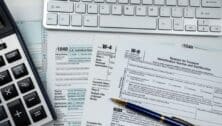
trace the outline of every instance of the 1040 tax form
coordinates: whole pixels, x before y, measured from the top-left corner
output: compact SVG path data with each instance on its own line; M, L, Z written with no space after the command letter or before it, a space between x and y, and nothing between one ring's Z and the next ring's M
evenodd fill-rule
M93 63L91 75L89 83L90 84L86 98L86 107L84 112L83 121L83 126L160 126L167 125L143 116L137 113L121 107L111 102L109 98L113 97L120 98L168 116L176 116L192 123L198 126L222 126L222 65L221 51L194 48L192 45L179 43L180 44L159 44L147 42L117 42L101 41L95 46L92 61Z

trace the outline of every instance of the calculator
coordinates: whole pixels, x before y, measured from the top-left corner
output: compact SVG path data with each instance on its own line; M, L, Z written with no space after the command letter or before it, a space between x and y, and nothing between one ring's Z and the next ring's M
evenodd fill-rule
M42 83L39 76L38 77L37 71L31 59L23 39L5 3L1 0L0 1L0 126L41 126L46 124L57 118L56 116Z

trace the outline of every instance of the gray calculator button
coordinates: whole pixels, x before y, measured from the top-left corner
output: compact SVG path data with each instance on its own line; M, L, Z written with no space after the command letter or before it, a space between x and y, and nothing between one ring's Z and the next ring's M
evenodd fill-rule
M0 56L0 67L4 66L5 64L4 60L2 56Z
M11 115L13 119L16 126L27 126L31 124L31 123L29 119L23 104L22 105L22 101L20 99L16 99L18 100L13 101L9 103L8 102L8 107Z
M7 100L8 100L13 98L19 95L18 94L18 93L14 85L10 85L2 89L1 90L2 95L6 101Z
M28 75L28 72L25 66L25 64L21 64L19 65L18 65L12 68L12 71L15 78L17 79L26 75Z
M34 86L32 81L30 77L27 78L22 80L18 82L18 86L21 92L24 93L25 93L35 88L34 87Z
M18 50L17 49L15 50L10 52L5 55L8 62L11 63L19 59L21 59L21 56Z
M28 108L32 107L40 103L41 102L39 97L37 93L38 92L35 92L31 93L27 95L24 96L24 100Z
M12 79L10 75L8 70L1 72L0 73L0 86L1 86L12 81Z
M6 118L7 118L7 116L5 110L3 106L0 106L0 121L1 121ZM1 126L1 125L0 124L0 126Z
M6 49L7 47L8 46L4 43L1 43L0 46L0 50Z
M38 107L30 111L31 116L34 122L40 121L41 120L47 117L44 109L41 105L40 107Z
M11 126L11 125L10 121L7 121L0 123L0 126Z

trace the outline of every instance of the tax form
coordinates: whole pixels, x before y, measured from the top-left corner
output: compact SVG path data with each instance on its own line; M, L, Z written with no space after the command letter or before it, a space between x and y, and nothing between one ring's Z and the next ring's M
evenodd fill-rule
M57 115L58 119L47 126L81 126L82 112L83 114L85 97L86 90L88 86L88 78L92 53L92 48L93 35L89 35L88 37L81 37L84 39L80 39L81 35L76 33L74 37L72 32L61 32L51 31L48 32L47 55L48 59L47 68L47 90Z
M94 47L92 73L97 73L91 75L89 92L86 98L86 108L84 112L83 125L86 126L161 126L166 125L127 109L121 107L111 102L110 98L113 97L120 98L144 107L169 116L176 116L192 123L198 126L222 126L222 69L221 65L222 61L221 57L222 53L221 51L204 49L195 47L186 43L170 44L153 43L144 41L140 42L130 41L131 40L125 42L107 43L104 41L98 42L98 44Z

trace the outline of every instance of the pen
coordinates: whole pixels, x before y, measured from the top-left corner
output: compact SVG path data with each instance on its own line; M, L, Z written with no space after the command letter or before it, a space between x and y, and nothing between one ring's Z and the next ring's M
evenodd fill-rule
M172 126L194 126L194 125L188 122L176 117L169 117L165 116L153 111L139 106L125 101L119 99L113 98L110 99L113 101L113 102L125 107L132 110L140 113L144 115L152 118L156 120L159 120L161 122L165 122L166 124L170 124Z

